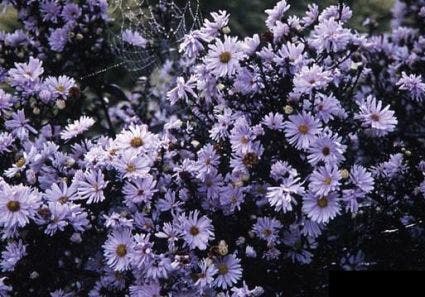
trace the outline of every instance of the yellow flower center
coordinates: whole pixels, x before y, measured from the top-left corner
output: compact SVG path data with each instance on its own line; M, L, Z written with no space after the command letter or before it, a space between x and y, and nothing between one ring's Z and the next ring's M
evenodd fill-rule
M323 196L317 200L317 204L320 208L324 208L328 206L328 198L325 196Z
M195 226L192 226L189 231L192 236L195 236L199 234L200 233L199 229Z
M333 180L329 177L328 177L326 178L325 178L323 182L324 182L325 185L331 185L332 181Z
M226 51L224 52L222 52L219 56L220 62L223 63L227 64L231 60L232 56L230 52Z
M116 253L119 257L123 257L127 254L127 250L126 245L122 244L119 244L116 249Z
M9 211L14 212L16 212L20 210L20 205L19 201L12 201L14 200L7 202L7 207Z
M308 133L309 131L309 127L305 124L301 124L298 128L299 132L304 135Z
M144 144L142 139L139 137L135 137L131 140L130 145L134 148L138 148Z
M228 267L225 263L222 263L218 265L218 268L219 274L224 275L228 273L229 272L229 268Z
M23 158L21 158L16 162L16 166L20 168L24 166L26 162L25 158L21 157Z

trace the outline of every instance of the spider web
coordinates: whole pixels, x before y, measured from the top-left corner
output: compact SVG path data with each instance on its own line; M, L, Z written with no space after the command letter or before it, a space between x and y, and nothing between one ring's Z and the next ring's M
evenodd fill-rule
M124 66L130 73L133 78L137 78L146 75L154 68L161 65L167 60L172 60L176 58L178 54L178 44L186 33L201 26L201 16L199 0L187 0L182 3L171 0L113 0L111 4L111 10L113 14L119 22L119 34L111 34L111 44L117 57L121 61L120 66ZM122 33L127 29L138 32L149 42L149 46L145 48L130 45L122 40Z

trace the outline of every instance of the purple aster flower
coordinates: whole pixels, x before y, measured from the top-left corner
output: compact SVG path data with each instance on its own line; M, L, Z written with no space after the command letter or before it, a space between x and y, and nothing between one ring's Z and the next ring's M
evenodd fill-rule
M123 230L115 230L113 233L109 234L107 239L103 246L104 251L104 255L106 259L108 266L117 271L123 271L129 269L131 264L133 249L134 251L134 241L130 230L127 229Z
M347 146L341 144L342 138L337 134L333 134L330 130L326 130L320 135L319 135L315 141L313 141L308 149L309 154L308 156L308 160L312 165L316 165L320 162L331 165L337 165L345 159L343 155Z
M68 204L64 204L60 202L49 202L48 205L49 212L48 223L44 232L48 235L52 236L53 235L58 231L63 231L68 224L67 220L66 222L67 217L71 214L70 209Z
M136 31L132 31L131 29L127 29L123 31L121 36L123 41L133 46L144 48L146 47L148 42L140 33Z
M265 126L272 130L283 130L284 126L283 121L283 115L279 113L277 113L273 114L272 112L267 115L264 118L262 122Z
M4 153L10 152L10 148L13 143L14 143L14 139L11 134L10 134L6 132L2 132L1 134L0 132L0 155Z
M124 178L131 178L129 179L138 178L142 178L147 176L150 170L151 160L146 157L141 157L135 154L130 151L124 151L113 163L114 167L121 173Z
M227 185L229 186L224 187L220 195L220 202L223 207L223 211L227 214L233 213L236 209L240 210L241 209L241 205L244 201L245 200L245 196L244 192L240 187L236 187L232 185Z
M174 105L177 101L182 100L185 102L187 102L189 94L190 95L197 99L197 96L194 90L196 86L196 80L194 76L193 76L188 79L190 80L185 81L183 77L178 77L176 81L177 84L176 87L171 90L167 93L167 97L170 101L171 105Z
M239 62L242 58L244 54L241 49L241 45L236 37L231 37L225 36L224 42L218 39L217 38L216 43L209 46L210 49L207 56L205 61L208 69L214 75L218 77L233 75L238 70L240 66Z
M153 134L148 131L148 127L145 125L131 125L128 130L123 130L117 137L116 142L118 148L125 150L129 150L134 153L137 153L147 151L156 145L156 138Z
M4 111L9 109L12 105L12 95L9 94L3 91L3 89L0 89L0 114L3 114Z
M213 145L209 144L207 144L199 150L197 154L198 158L198 161L196 162L196 166L199 172L198 174L201 179L204 174L207 174L214 170L220 163L220 157L215 150Z
M15 186L11 186L5 183L0 186L0 225L10 229L18 227L23 227L29 223L29 219L33 219L41 203L41 198L38 192L22 185Z
M424 98L425 92L425 83L422 82L422 76L420 75L416 75L412 74L408 75L404 72L402 74L402 78L397 82L397 86L398 84L400 90L404 90L408 92L411 97L416 101L420 101Z
M16 87L20 89L22 88L26 90L36 85L39 81L40 77L43 73L44 69L42 66L42 62L36 58L30 57L29 62L27 63L15 63L15 68L10 69L8 73L9 77L9 81L11 85Z
M6 279L6 277L1 277L0 280L0 296L5 297L9 296L13 289L12 287L5 284L4 282Z
M265 217L259 217L254 225L253 224L252 230L256 236L263 240L267 241L269 243L275 243L278 238L278 234L281 228L282 228L282 224L277 220L273 218Z
M331 73L328 71L324 71L322 67L314 63L311 67L305 66L302 67L299 73L296 74L293 80L294 86L294 92L302 94L303 93L309 93L314 90L322 89L322 88L326 87L331 80Z
M179 218L181 226L181 232L185 241L191 250L197 248L201 250L205 250L209 241L214 239L214 229L211 223L211 220L205 216L199 217L199 210L194 211L189 213L187 217L184 215Z
M303 197L303 205L302 210L309 218L315 222L320 223L326 223L337 216L340 212L340 206L338 200L337 193L332 192L327 195L323 196L317 196L313 193L309 193Z
M161 255L155 255L153 260L150 263L146 270L146 277L153 280L157 281L160 279L167 279L169 274L173 269L170 259L163 254L159 254Z
M218 13L216 12L212 12L211 15L213 19L213 21L211 21L207 19L204 20L204 24L200 30L201 37L208 42L217 36L222 28L226 27L229 21L229 14L225 11L219 11Z
M122 192L124 195L126 204L130 205L133 204L138 204L143 202L146 203L152 199L153 195L157 190L155 189L156 185L156 182L151 175L147 175L146 177L140 178L135 179L130 182L126 182L123 188Z
M327 123L331 120L333 120L335 116L340 116L340 117L345 115L345 112L340 103L333 95L329 95L329 96L322 94L317 94L319 95L315 97L314 104L314 108L317 115L323 122L323 123Z
M325 19L315 26L315 27L310 40L310 44L319 52L325 51L330 52L337 52L345 49L350 41L352 37L350 30L343 28L341 23L336 21L333 17L329 19Z
M303 43L295 44L288 41L286 44L282 45L282 48L277 52L277 56L272 60L279 65L284 65L288 62L291 67L290 70L291 74L298 72L302 66L306 63L306 56L304 52L305 47Z
M188 58L191 59L197 56L199 52L200 52L205 49L201 41L202 36L199 30L195 30L188 33L183 37L183 41L180 43L179 48L179 52L181 53Z
M269 30L273 30L276 24L276 22L281 20L284 15L286 11L288 11L290 7L285 0L281 0L273 7L275 8L265 10L265 12L268 16L266 20L266 24Z
M319 121L309 114L305 112L301 114L289 116L289 121L285 122L285 135L287 138L289 143L293 145L299 149L305 149L309 147L311 142L316 139L316 135L320 133L321 126Z
M301 183L299 177L295 178L291 176L282 180L282 184L278 187L269 187L267 190L267 197L269 202L272 207L275 207L275 211L282 211L285 213L292 210L292 203L296 204L296 200L294 199L294 195L299 195L303 194L305 190Z
M66 23L75 21L80 17L82 13L82 9L77 4L73 3L68 3L63 7L61 15L63 19Z
M27 119L26 118L23 110L18 110L18 111L12 114L12 119L7 120L5 123L6 128L11 131L13 135L17 136L20 139L24 139L28 137L28 133L30 132L37 135L37 131L30 125L29 124L29 120Z
M83 180L78 181L77 186L78 194L81 199L87 199L87 204L102 202L105 198L103 190L107 187L108 182L104 180L104 176L101 170L93 171L90 170L83 174Z
M16 265L23 257L27 255L26 248L28 246L23 244L22 240L18 240L20 241L15 241L9 242L1 254L1 258L0 266L3 272L9 271L13 271ZM0 296L2 296L1 292Z
M79 120L77 120L70 124L66 126L65 130L61 132L61 138L64 140L69 140L76 137L77 136L82 134L88 130L89 128L93 126L95 122L93 118L85 116L81 116Z
M56 0L46 0L41 3L40 8L41 13L43 17L43 21L50 21L56 23L61 11L61 7L57 2Z
M359 103L360 108L360 112L355 116L356 119L360 119L362 121L362 125L367 128L372 128L372 132L379 136L385 135L389 132L393 132L398 122L394 115L394 111L390 110L390 106L388 105L384 108L382 108L382 101L376 102L376 98L372 96L368 96L365 101Z
M205 259L201 261L198 264L201 271L200 272L196 274L196 279L195 286L198 286L199 288L203 288L207 286L211 286L214 280L214 276L218 273L218 271L211 261Z
M354 185L359 188L362 192L368 193L372 191L374 187L374 180L372 177L371 173L370 173L363 167L359 165L354 165L351 169L350 175L350 179Z
M219 257L214 263L218 271L218 274L214 282L217 287L224 289L226 289L236 283L242 276L242 269L240 264L240 260L234 254L230 254L223 257Z
M310 180L309 189L317 195L326 195L330 192L338 189L340 184L339 180L341 179L340 173L337 167L329 165L325 165L314 170L309 179Z
M49 201L54 202L66 203L67 202L76 199L77 189L76 189L74 184L72 184L68 188L68 185L64 182L62 182L62 183L58 185L57 183L52 184L50 188L45 191L44 198Z
M69 33L69 28L67 27L62 27L64 28L59 28L52 31L48 39L49 45L52 51L58 52L62 52L64 50L65 46L68 41Z
M63 98L66 98L69 94L70 89L76 85L75 80L64 75L57 77L48 76L44 81L43 84L51 94L54 94Z

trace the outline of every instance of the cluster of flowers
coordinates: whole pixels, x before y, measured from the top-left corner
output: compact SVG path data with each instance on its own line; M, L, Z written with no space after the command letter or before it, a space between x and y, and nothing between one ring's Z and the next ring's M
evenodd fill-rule
M47 63L49 70L55 74L61 74L65 73L76 75L94 71L94 66L100 63L100 53L104 63L109 51L106 33L110 19L108 15L108 5L106 0L75 1L71 0L44 0L40 1L30 0L26 1L12 0L8 4L16 9L21 27L13 32L0 32L0 50L1 56L0 60L2 68L10 69L14 62L25 62L29 56L37 57ZM73 63L74 60L81 60L79 64Z
M6 86L0 93L0 161L3 177L0 181L0 222L2 239L0 296L30 293L40 296L226 296L237 297L270 296L284 292L295 296L322 295L326 280L321 276L323 269L364 269L370 266L399 268L414 264L423 250L424 178L423 143L424 55L425 49L424 26L407 28L413 14L415 25L425 23L425 4L396 1L392 33L381 36L366 36L347 28L352 12L346 5L333 5L321 11L312 3L304 17L288 16L289 4L283 0L266 12L267 32L240 40L230 35L229 16L224 10L213 14L198 28L187 33L179 44L180 60L166 62L156 75L163 76L167 92L160 85L146 87L148 95L161 101L150 113L140 112L145 93L137 89L123 102L107 106L108 100L102 100L110 131L109 137L103 133L102 121L97 121L81 106L76 120L68 121L69 109L79 102L81 92L75 80L67 76L44 76L42 57L28 57L27 61L8 67L1 80ZM79 27L91 18L78 19L95 4L95 15L106 20L106 2L90 1L84 7L68 3L61 8L56 1L43 1L39 8L47 22L68 24L51 32L49 51L64 51L56 46L56 31ZM150 41L134 29L123 31L122 39L131 46L144 48ZM394 249L411 254L413 263L391 258ZM310 286L305 284L305 276L311 278Z

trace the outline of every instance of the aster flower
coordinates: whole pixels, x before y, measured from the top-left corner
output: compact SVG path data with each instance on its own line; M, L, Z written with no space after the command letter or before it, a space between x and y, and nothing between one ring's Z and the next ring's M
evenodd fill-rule
M12 186L4 183L0 189L0 225L1 225L9 229L19 227L23 227L29 223L29 219L33 219L41 203L41 199L39 193L29 188L22 185Z
M28 63L15 63L15 68L10 69L8 73L9 77L9 81L11 85L20 88L24 88L28 89L32 86L39 82L40 76L44 73L44 69L42 66L43 62L38 59L31 57L30 58Z
M197 248L204 251L207 247L208 241L213 240L214 238L213 226L211 224L211 220L205 216L199 217L199 210L194 211L189 213L188 217L184 216L180 217L181 225L181 230L183 237L185 241L188 245L191 250Z
M303 205L302 209L305 214L312 220L318 223L326 223L337 216L340 212L340 208L337 194L333 192L323 196L317 196L313 193L309 193L303 197Z
M304 188L300 182L300 177L295 178L291 176L282 180L282 184L278 187L269 187L267 190L267 197L269 202L271 206L275 208L276 211L282 211L285 213L292 210L292 203L296 204L296 202L293 195L300 195L304 193Z
M275 62L279 65L285 65L288 61L291 66L290 71L291 69L291 74L297 73L306 61L306 58L304 52L305 47L303 43L295 44L288 41L286 44L282 45L282 48L277 52L277 56L274 58L274 62Z
M242 276L242 269L240 264L240 260L234 254L230 254L223 257L218 257L214 264L218 271L218 274L214 282L215 285L220 288L226 289L236 283Z
M310 177L310 181L309 188L311 191L317 195L326 195L330 192L335 190L339 188L341 176L337 167L329 165L325 165L314 170Z
M320 125L319 121L309 114L305 112L301 114L289 116L289 121L285 122L285 135L288 139L288 142L294 146L299 149L305 149L309 147L311 142L315 140L316 136L320 131Z
M408 75L404 72L402 72L402 76L397 83L397 86L398 84L400 90L402 90L407 91L413 100L418 101L422 101L425 95L425 84L422 80L422 76L413 74Z
M317 94L319 95L315 97L314 106L314 108L318 117L325 123L327 123L335 118L344 115L345 111L342 108L339 101L332 95Z
M66 222L67 217L71 214L69 206L67 204L63 204L59 202L49 202L48 205L49 212L48 225L46 226L45 233L51 236L52 235L56 233L58 231L63 231L68 224L67 220Z
M153 134L148 131L148 127L145 125L131 125L128 130L122 131L117 137L116 142L118 147L124 150L129 150L134 153L142 152L148 150L156 145L156 138Z
M0 266L3 272L9 271L13 271L16 265L23 257L27 255L26 248L28 246L23 244L22 240L18 240L20 241L9 242L1 254L1 259Z
M326 130L314 141L313 141L308 149L309 153L308 160L312 165L316 165L320 162L324 162L326 164L337 165L345 159L343 155L347 146L341 144L342 138L336 134L333 134L330 130Z
M200 31L199 30L195 30L190 32L183 37L183 41L180 43L179 48L179 52L184 55L191 59L197 56L198 53L204 49L204 47L201 41L202 37L202 35Z
M367 193L371 192L373 189L374 181L371 174L363 167L359 165L354 165L351 169L350 175L350 179L354 185L364 192Z
M270 29L268 30L272 30L276 24L277 21L281 20L284 15L285 12L289 10L290 7L285 0L280 0L272 9L268 9L264 11L268 16L266 20L266 26Z
M0 155L4 153L10 152L10 148L13 143L14 143L14 139L11 134L6 132L2 132L1 134L0 132Z
M64 27L62 28L58 28L52 31L48 39L49 45L52 51L58 52L62 52L64 49L66 44L67 44L69 37L69 29L68 27Z
M127 29L122 32L122 36L121 36L123 41L133 46L144 48L147 46L148 42L140 33L136 31L132 31L131 29Z
M1 89L0 90L0 115L4 112L2 111L8 110L12 105L12 95L9 94L3 91L5 90Z
M114 163L114 167L121 173L123 177L128 178L138 178L147 176L150 170L151 161L146 157L141 157L132 153L131 151L124 151Z
M229 14L225 11L221 10L218 12L212 12L211 15L213 19L213 21L211 21L207 19L204 20L204 23L201 29L200 28L200 33L203 39L208 42L218 35L218 34L222 28L226 27L229 21Z
M171 105L174 105L177 101L182 100L186 102L188 99L188 95L195 97L193 98L197 98L197 96L194 91L194 89L196 85L196 80L194 76L193 76L187 81L185 81L183 77L178 77L176 81L177 83L176 87L168 92L167 95L168 100L170 100Z
M137 204L150 201L156 191L155 186L156 186L156 182L151 175L147 175L144 177L135 179L130 182L126 182L123 188L122 192L125 197L126 203L132 203Z
M54 0L46 0L41 3L40 8L41 13L43 17L43 21L50 21L56 23L59 16L61 12L61 6Z
M79 5L78 5L74 3L69 3L65 5L64 4L61 15L63 19L66 23L76 21L82 14L82 10Z
M273 218L265 217L259 217L254 225L253 224L252 230L255 234L255 235L261 239L265 240L269 243L273 243L277 241L277 236L282 225L279 221Z
M296 73L296 74L293 80L294 86L294 93L309 93L314 90L322 89L327 86L331 79L331 73L328 71L324 71L322 67L314 63L311 67L305 66L301 68L300 72Z
M273 114L272 112L270 113L264 117L263 122L263 124L272 130L283 130L284 127L283 122L283 115L278 113Z
M130 230L126 229L124 230L117 230L110 234L109 234L107 239L103 246L104 251L104 255L106 259L108 266L117 271L123 271L129 269L131 264L132 255L134 248L134 243L132 235Z
M80 119L75 121L67 126L66 126L65 130L61 132L61 138L64 140L69 140L85 132L91 127L93 126L95 122L93 118L85 116L81 116Z
M44 198L49 201L54 202L66 203L67 202L76 198L77 191L74 184L72 184L68 188L68 185L64 182L62 182L62 183L58 185L57 183L52 184L50 188L45 191Z
M218 272L217 268L213 265L210 260L204 259L198 264L201 271L200 272L196 274L196 279L195 286L202 288L209 286L213 283L214 279L214 277Z
M45 79L43 83L44 85L51 94L54 94L63 98L66 98L69 94L70 89L75 86L75 80L64 75L58 77L54 77L50 76Z
M310 40L311 45L319 52L325 51L330 52L330 51L337 52L345 49L347 45L351 39L351 34L350 30L343 28L340 22L336 21L333 17L328 19L324 19L317 25L315 27Z
M388 105L384 108L382 108L382 101L377 102L375 97L369 95L364 102L359 103L360 111L354 118L362 120L362 125L367 128L372 128L374 132L381 136L393 131L398 122L394 115L394 111L390 110L390 106Z
M12 118L6 121L5 124L6 128L8 128L12 133L13 134L17 136L18 138L23 139L28 137L28 133L30 132L37 135L37 131L29 124L29 120L27 119L23 110L18 110L18 111L12 114Z
M78 196L79 194L80 199L87 199L87 204L102 202L105 198L104 194L104 190L107 186L108 182L104 180L104 176L101 170L95 171L90 170L83 174L83 179L78 181L76 187L77 185Z
M210 49L205 61L208 69L214 75L218 77L233 75L237 71L240 66L239 62L242 58L244 54L241 49L241 45L236 37L231 37L225 36L224 42L218 39L217 39L215 44L210 45Z

